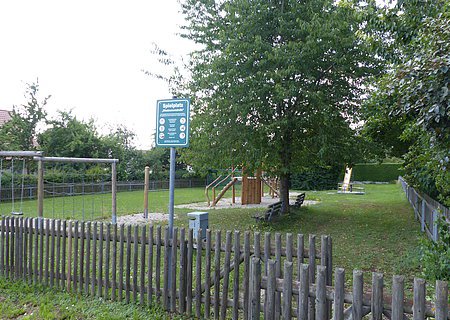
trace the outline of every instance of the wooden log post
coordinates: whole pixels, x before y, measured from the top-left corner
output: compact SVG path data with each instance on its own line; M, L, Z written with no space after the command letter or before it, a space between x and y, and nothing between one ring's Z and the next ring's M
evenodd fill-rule
M239 275L240 253L240 232L235 230L234 235L234 244L233 248L234 254L234 266L233 289L233 311L232 318L234 319L238 319L239 315L239 296L240 298L239 289L239 279L240 279Z
M275 318L275 304L276 282L276 261L269 259L268 262L267 288L266 292L267 298L265 313L266 317L266 320L274 320Z
M413 308L413 319L416 320L423 320L425 319L426 297L426 289L425 280L419 278L415 278L414 281L414 287Z
M200 319L201 317L202 294L201 284L202 266L202 229L199 229L197 234L196 243L197 246L196 251L195 286L195 312L196 318Z
M436 315L435 319L438 320L446 320L448 316L448 283L443 281L438 280L437 282L436 280L436 305L435 303L436 311Z
M392 295L392 315L391 320L403 320L404 298L404 277L395 275L393 276Z
M283 293L283 306L282 310L283 314L283 319L286 320L290 320L292 315L292 306L293 272L293 265L292 261L285 261L284 264L284 270Z
M211 308L211 249L212 251L211 242L211 230L207 229L206 231L205 254L205 303L204 308L205 312L204 316L207 320L208 319L210 318Z
M149 180L150 170L149 166L146 166L144 172L144 218L147 219L148 219L148 207L149 201L148 203L149 185Z
M372 319L375 320L381 320L383 315L383 289L384 285L383 281L383 274L379 273L373 273L372 276L372 294L371 303Z
M363 316L363 272L358 270L354 270L353 273L353 283L352 310L352 320L361 320Z
M334 307L334 311L333 320L340 320L344 319L344 311L345 289L345 270L341 268L337 268L335 271L335 286Z
M250 292L250 303L248 319L255 320L260 320L260 312L261 304L260 306L261 296L261 263L259 257L254 257L251 259L250 276L251 277L250 284L251 285Z
M173 235L171 241L171 256L170 275L170 279L172 279L170 291L170 308L171 312L175 313L176 311L176 304L177 298L176 294L177 284L176 278L177 274L176 269L177 271L177 251L178 245L177 247L178 237L178 229L176 226L173 231Z
M325 266L317 266L316 289L316 320L326 320L328 316L328 311L326 295L326 283L327 271Z
M225 252L224 271L223 281L222 294L220 318L221 320L225 320L226 319L226 315L228 304L229 277L230 271L231 256L232 240L232 236L230 231L226 231L226 235Z
M220 262L221 250L221 231L217 229L215 237L215 242L214 265L214 319L219 319L220 301L219 303L220 295L220 272L221 266Z

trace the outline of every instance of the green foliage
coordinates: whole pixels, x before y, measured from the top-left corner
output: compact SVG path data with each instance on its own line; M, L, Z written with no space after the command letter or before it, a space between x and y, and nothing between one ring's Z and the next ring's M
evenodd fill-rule
M57 290L39 285L30 285L21 280L15 280L7 279L2 276L0 279L0 319L33 319L37 320L46 319L61 319L69 320L82 319L86 320L95 319L102 319L107 320L118 319L185 319L185 316L168 314L155 302L151 307L107 301L101 298L83 296L78 294L71 293L61 290Z
M422 241L421 252L421 260L423 273L426 278L433 281L437 280L450 281L450 224L442 215L437 222L439 238L438 241L434 242L432 240L428 239Z
M396 49L396 58L388 57L387 72L377 84L377 88L371 98L366 111L366 125L364 131L370 139L386 153L398 156L403 152L405 160L405 176L409 183L445 204L450 206L450 172L449 168L450 130L450 2L441 0L423 1L415 0L411 1L400 1L393 9L385 14L387 25L391 29L386 36Z
M261 166L267 172L280 176L282 181L282 199L285 200L288 183L291 173L313 165L329 166L338 163L351 162L354 155L352 139L355 133L349 125L357 121L359 101L363 94L365 81L375 69L377 63L356 31L362 24L361 8L349 1L320 0L316 1L235 1L187 0L182 3L184 16L188 22L184 36L199 44L201 48L192 54L190 67L191 79L184 92L192 98L194 115L191 125L191 147L183 153L184 160L203 173L210 168L228 168L234 165L242 165L251 171Z
M338 183L342 177L342 169L339 167L330 167L326 168L322 167L310 168L301 172L294 173L291 178L291 188L299 190L325 190L336 189Z
M88 122L86 122L77 119L72 113L73 112L60 111L57 118L48 122L50 127L41 134L39 138L39 144L46 155L50 155L58 157L100 157L100 137L96 130L93 119Z
M399 163L380 163L382 164L374 163L364 163L362 164L355 164L353 167L352 176L352 180L357 181L364 181L385 182L389 182L398 179L398 176L403 175L404 171L403 169L403 165Z
M50 96L46 97L39 101L39 84L37 80L36 83L26 84L25 95L26 103L19 106L14 106L11 114L11 120L4 124L0 129L0 149L5 150L36 150L36 145L38 130L38 126L44 122L46 115L44 108Z

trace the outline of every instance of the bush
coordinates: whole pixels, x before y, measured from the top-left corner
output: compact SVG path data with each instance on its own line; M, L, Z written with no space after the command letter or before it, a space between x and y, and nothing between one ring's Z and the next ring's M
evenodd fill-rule
M313 168L300 172L294 173L291 177L291 188L301 190L325 190L336 189L338 183L343 177L343 169L336 167L326 168L322 167Z
M353 166L352 179L354 181L366 181L389 182L398 179L398 176L403 175L404 172L402 163L385 163L379 164L366 163L362 164L356 164Z
M421 260L424 277L433 281L437 280L450 281L450 224L442 216L438 221L438 228L439 238L437 242L427 239L422 242L421 251Z

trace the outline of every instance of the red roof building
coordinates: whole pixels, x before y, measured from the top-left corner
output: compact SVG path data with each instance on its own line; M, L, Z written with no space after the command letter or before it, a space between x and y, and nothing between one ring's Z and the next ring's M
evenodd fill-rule
M9 121L10 119L11 121L11 118L10 111L6 110L0 110L0 127L5 123Z

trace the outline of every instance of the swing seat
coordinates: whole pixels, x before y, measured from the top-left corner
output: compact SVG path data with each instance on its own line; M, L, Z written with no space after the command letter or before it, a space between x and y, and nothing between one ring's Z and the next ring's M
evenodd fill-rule
M23 212L14 211L10 213L13 215L15 215L19 216L23 215Z

